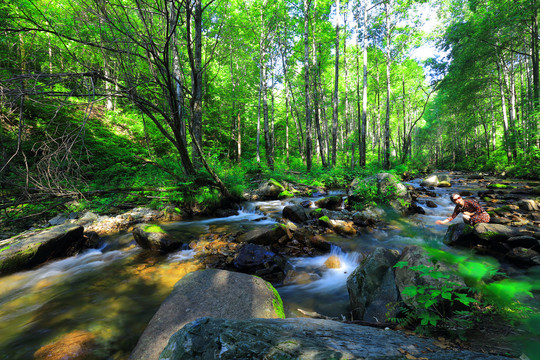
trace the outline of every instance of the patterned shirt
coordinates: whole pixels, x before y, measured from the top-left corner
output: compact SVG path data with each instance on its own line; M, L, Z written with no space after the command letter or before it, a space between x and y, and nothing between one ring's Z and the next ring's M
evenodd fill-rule
M468 199L464 199L464 205L462 206L458 204L455 208L453 213L451 217L447 218L447 220L452 221L459 213L466 212L474 213L475 216L484 212L484 210L479 204L476 200Z

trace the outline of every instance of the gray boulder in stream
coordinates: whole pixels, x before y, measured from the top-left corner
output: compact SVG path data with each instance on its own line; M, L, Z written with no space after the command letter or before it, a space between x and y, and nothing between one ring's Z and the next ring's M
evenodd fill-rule
M398 302L399 294L396 286L393 267L399 259L399 251L378 247L370 254L366 258L347 278L347 287L349 294L351 307L354 319L358 319L373 322L384 322L386 319L387 305Z
M162 304L146 328L129 358L131 360L157 360L172 335L189 323L201 317L211 317L227 319L284 318L283 305L280 296L272 285L260 278L246 274L214 269L208 269L190 273L176 283L172 292ZM193 346L210 347L210 343L194 343Z
M202 318L187 325L171 337L168 344L160 356L159 360L209 360L213 359L232 360L257 360L261 359L276 360L319 360L342 359L394 359L417 358L437 360L501 360L509 358L464 350L451 350L438 347L435 340L405 334L401 332L343 323L329 320L302 318L234 320Z
M34 267L54 258L60 258L74 255L82 250L93 246L84 235L82 226L74 224L64 224L44 230L24 234L2 241L0 248L0 275Z

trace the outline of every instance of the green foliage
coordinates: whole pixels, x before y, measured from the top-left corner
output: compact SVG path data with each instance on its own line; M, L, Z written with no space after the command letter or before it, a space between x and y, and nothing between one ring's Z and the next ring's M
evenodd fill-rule
M474 326L476 321L485 315L494 314L510 321L520 323L531 337L540 335L540 328L531 326L532 322L537 316L537 310L526 304L525 299L533 297L533 291L540 290L540 281L528 279L515 279L501 278L498 262L490 258L476 258L470 255L457 254L434 247L425 247L426 251L430 255L433 266L411 266L406 262L398 262L394 267L399 268L409 267L411 271L419 272L419 277L428 277L435 280L444 279L436 285L428 285L408 286L401 294L417 305L413 307L402 309L401 316L390 320L408 326L415 326L417 331L427 333L443 330L455 336L462 338L466 336L466 332ZM518 340L533 349L537 349L530 340L530 336L524 336ZM457 276L465 281L466 286L458 286L450 280L452 276ZM439 263L448 264L448 270L441 272Z

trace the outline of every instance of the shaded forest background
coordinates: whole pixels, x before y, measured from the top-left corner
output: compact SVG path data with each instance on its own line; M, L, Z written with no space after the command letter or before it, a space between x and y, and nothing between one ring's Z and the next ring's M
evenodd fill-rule
M100 210L143 203L159 208L174 203L181 211L194 212L237 199L259 179L271 177L330 187L344 187L356 176L364 176L383 170L410 177L438 168L477 171L522 178L540 179L538 8L537 0L466 1L358 0L249 1L195 0L14 0L0 4L0 153L1 217L4 225L31 222L39 216L63 209L74 211L88 208ZM418 49L431 49L432 57L421 57Z

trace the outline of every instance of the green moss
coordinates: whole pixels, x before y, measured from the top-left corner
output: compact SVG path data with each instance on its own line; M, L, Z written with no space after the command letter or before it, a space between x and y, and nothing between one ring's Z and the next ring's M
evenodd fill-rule
M287 190L285 190L281 192L281 193L277 196L281 198L284 197L294 197L294 194L291 192Z
M269 283L265 282L267 285L268 289L272 291L274 295L272 302L274 310L274 311L279 318L283 319L286 317L284 311L283 302L279 294L275 288Z
M1 249L0 248L0 253L4 251L9 249L11 246L12 245L9 245L5 247Z
M152 225L148 225L144 227L143 226L143 231L147 232L160 233L165 233L165 229L164 231L159 225L155 225L156 224Z
M330 220L328 216L323 216L319 218L320 221L327 222L327 224Z
M279 182L272 178L268 180L268 182L274 185L283 189L284 191L285 189Z
M490 184L486 187L492 189L508 189L506 188L514 189L517 187L506 184L494 183L496 184Z

